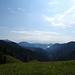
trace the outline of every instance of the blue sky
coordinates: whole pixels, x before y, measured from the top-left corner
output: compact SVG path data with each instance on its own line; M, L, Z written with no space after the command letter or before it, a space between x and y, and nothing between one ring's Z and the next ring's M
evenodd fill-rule
M0 0L0 39L9 39L17 42L21 41L36 42L45 43L58 42L62 42L75 41L75 0Z

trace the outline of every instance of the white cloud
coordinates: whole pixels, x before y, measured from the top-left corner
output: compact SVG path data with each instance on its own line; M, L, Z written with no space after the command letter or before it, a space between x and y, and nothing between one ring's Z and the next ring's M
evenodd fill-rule
M54 42L66 42L70 41L75 40L75 38L72 36L66 36L61 33L48 31L11 31L12 33L16 33L17 36L13 37L17 40L22 40L30 41L43 42L47 43ZM20 35L17 35L18 34ZM17 38L18 36L18 39Z
M67 26L68 25L64 26L66 25L60 22L58 23L52 23L52 25L59 27L66 28Z
M54 21L54 18L46 16L47 15L41 15L44 17L44 21L46 21L50 22Z
M72 27L74 24L75 26L75 6L72 6L72 7L68 9L68 10L63 13L55 15L56 16L51 17L44 15L43 17L44 21L50 22L52 25L63 28Z
M12 10L9 12L14 13L16 12Z
M74 11L75 11L75 6L72 6L72 7L68 9L65 13L66 14L68 14Z
M52 8L54 9L48 9L47 12L53 12L51 13L57 12L58 9L56 8Z
M16 11L11 8L7 8L11 13L15 13Z
M22 8L17 8L13 9L11 8L7 8L11 13L15 13L21 11L23 12L24 11L26 10Z
M61 34L57 32L53 32L49 31L51 32L47 31L10 31L14 33L22 34L35 35L39 35L37 36L42 35L56 35Z
M53 32L49 31L51 32L47 31L11 31L12 33L16 33L20 35L18 38L18 40L23 40L30 41L34 41L39 42L37 41L42 42L46 42L44 43L51 41L52 41L56 38L58 38L55 36L62 34L57 32ZM17 38L16 36L15 38Z
M25 9L21 8L16 8L20 11L25 11Z
M52 1L54 2L49 2L48 5L52 5L59 4L58 2Z

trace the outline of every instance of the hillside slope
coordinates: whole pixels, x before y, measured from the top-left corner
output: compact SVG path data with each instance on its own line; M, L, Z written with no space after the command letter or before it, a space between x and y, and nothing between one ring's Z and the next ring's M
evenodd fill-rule
M71 41L73 42L69 42L64 44L55 44L51 46L51 47L46 50L49 54L51 57L52 58L55 60L68 60L75 59L75 42Z
M0 40L0 52L2 52L6 54L13 54L13 57L17 58L23 61L25 61L25 59L26 57L28 61L36 59L35 60L45 61L49 61L49 57L45 56L47 55L37 53L37 52L31 50L26 48L21 47L21 46L14 42L6 42L2 40Z
M7 62L5 63L22 63L22 61L20 61L20 60L8 55L6 55L7 59Z
M43 62L33 61L26 63L16 63L10 64L0 65L0 75L75 75L75 60L71 61L64 61L60 62L62 61L48 62Z

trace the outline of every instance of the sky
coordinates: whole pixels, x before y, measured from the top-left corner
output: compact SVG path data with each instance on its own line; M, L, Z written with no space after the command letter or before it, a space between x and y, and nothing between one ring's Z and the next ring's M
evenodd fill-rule
M7 39L17 42L23 41L32 42L47 43L58 42L62 43L64 42L75 41L75 0L0 0L0 39Z

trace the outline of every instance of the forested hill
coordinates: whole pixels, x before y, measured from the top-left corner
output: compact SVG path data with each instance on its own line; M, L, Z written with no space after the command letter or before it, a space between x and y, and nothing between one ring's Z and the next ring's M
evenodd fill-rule
M49 61L50 60L49 57L41 53L41 54L26 48L21 47L21 46L14 42L9 42L2 40L0 40L0 54L2 55L3 54L12 56L23 61L35 60L44 61ZM40 50L40 49L39 48L39 50Z
M70 42L62 44L57 43L46 49L46 50L50 56L53 60L71 60L75 59L75 42L73 41Z

